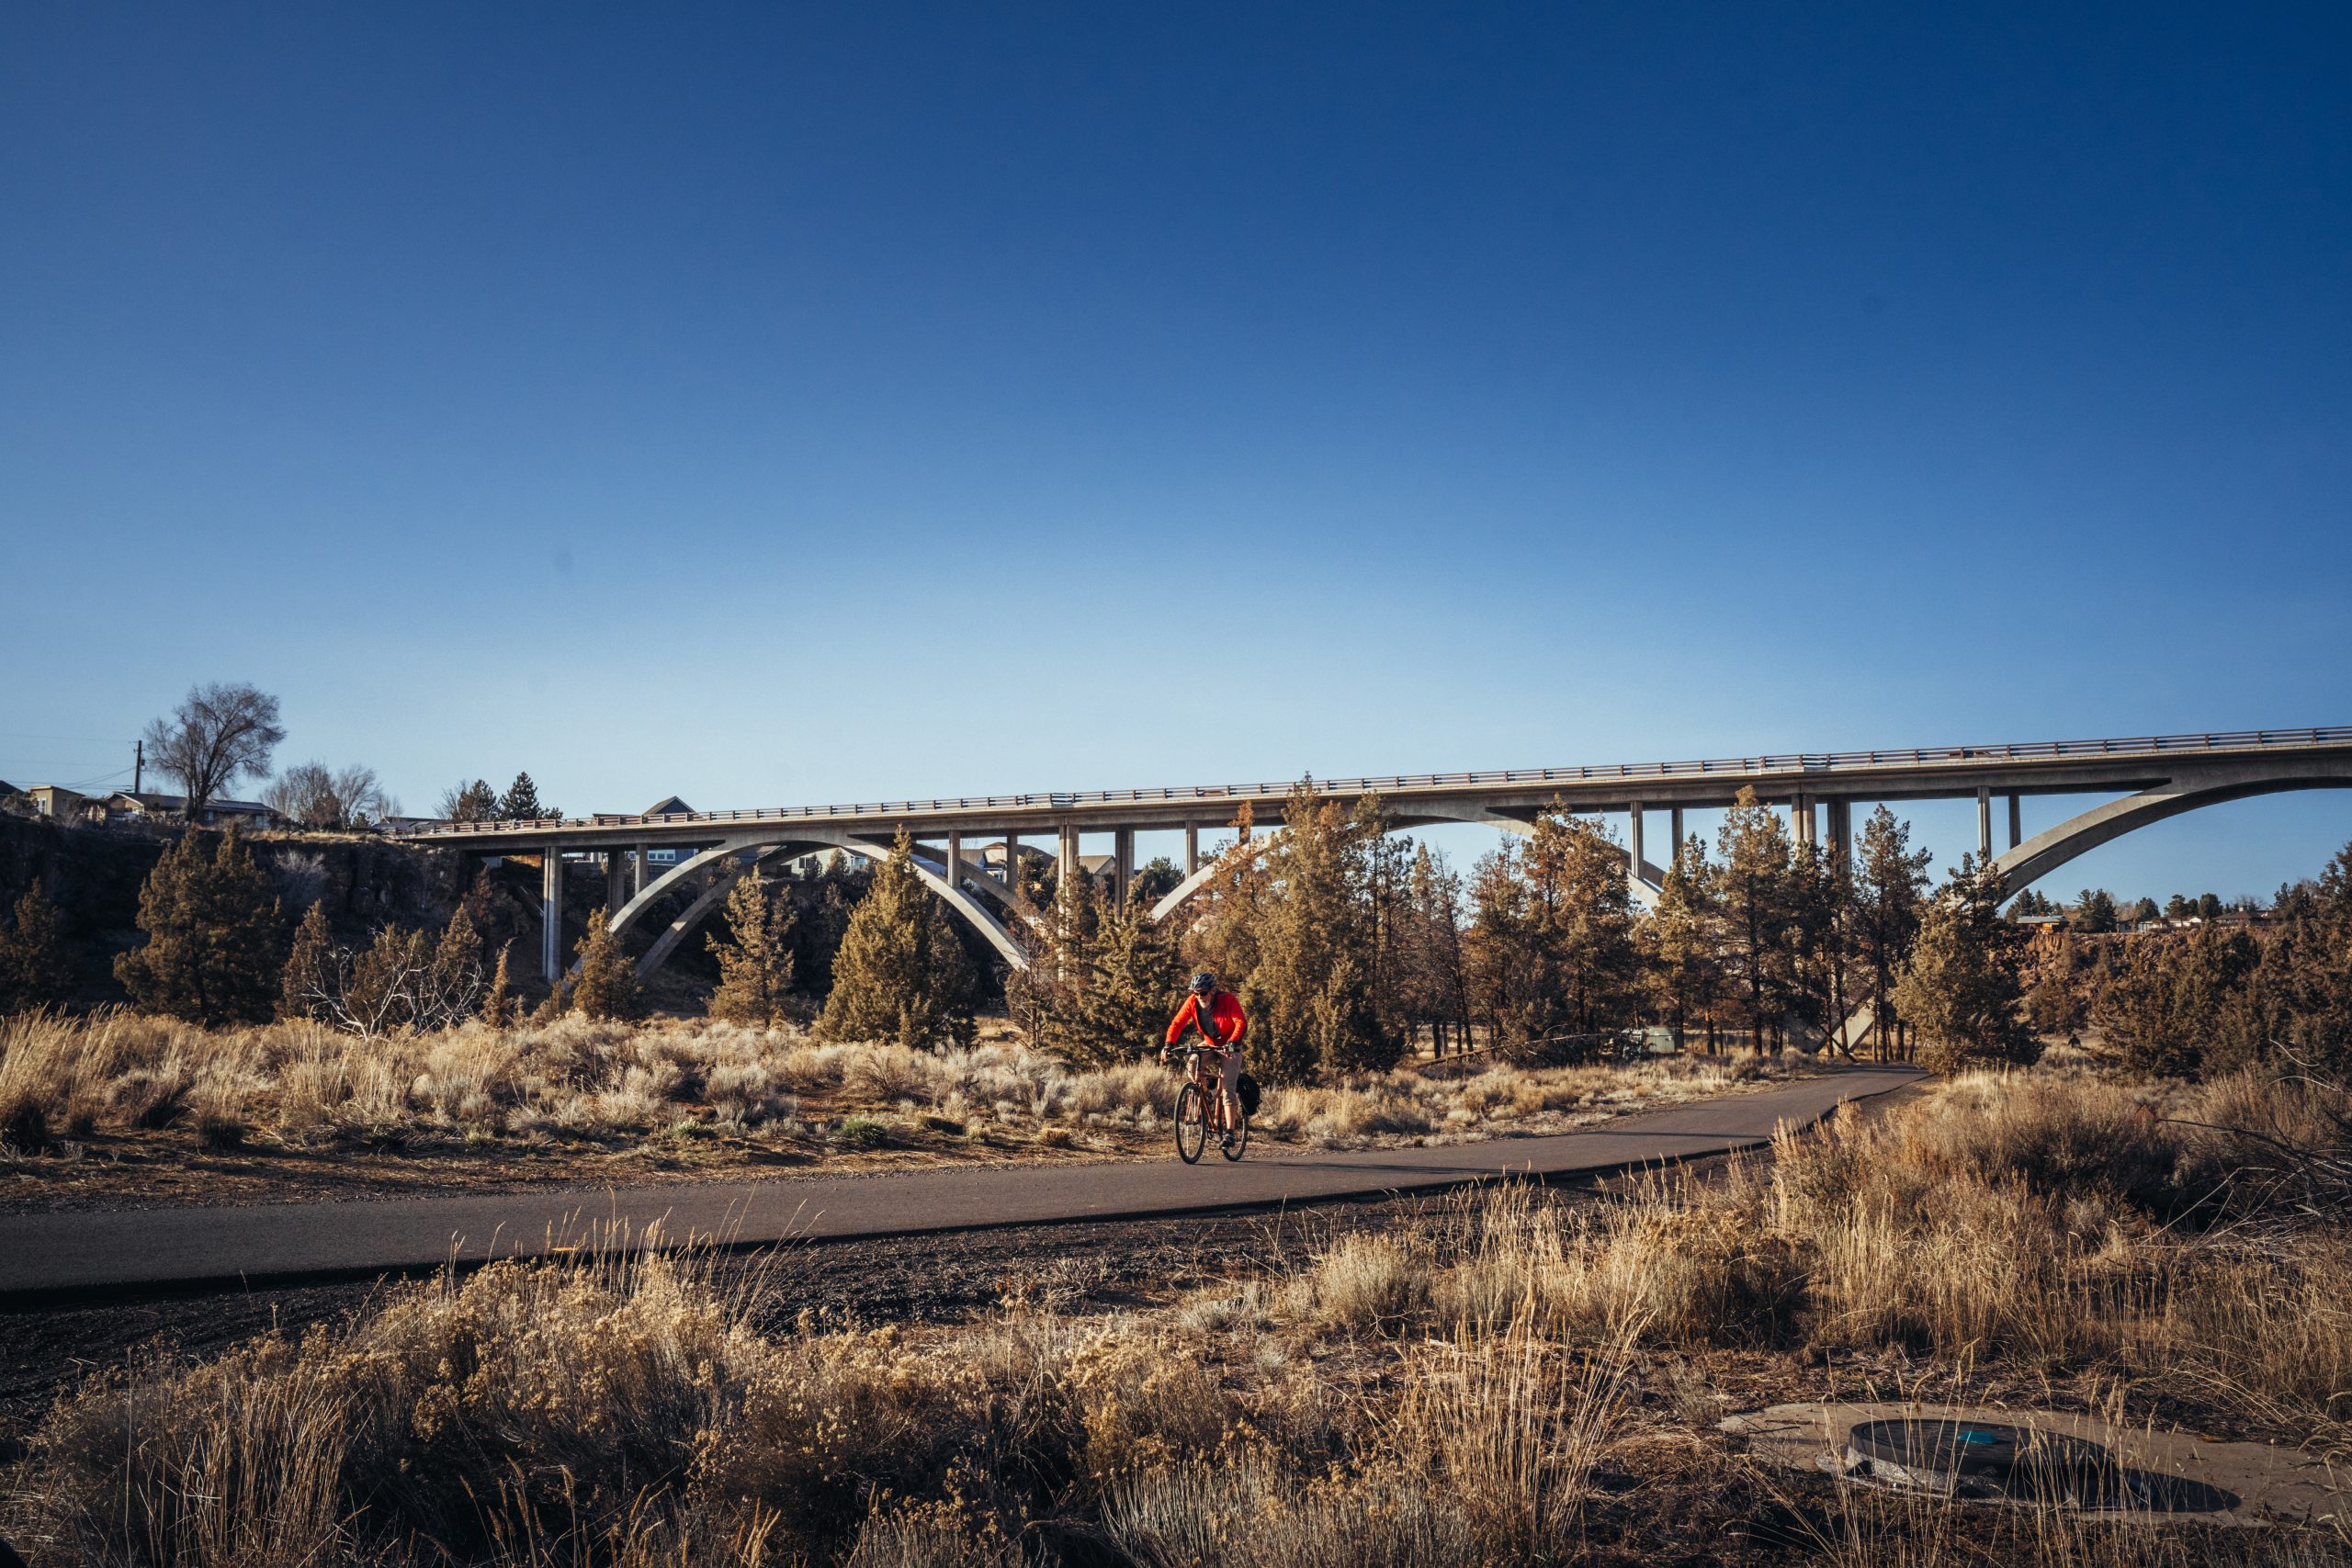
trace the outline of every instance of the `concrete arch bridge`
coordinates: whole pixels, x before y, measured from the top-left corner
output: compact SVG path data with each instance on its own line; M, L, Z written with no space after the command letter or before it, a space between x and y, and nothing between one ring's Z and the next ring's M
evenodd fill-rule
M1466 821L1526 832L1536 815L1555 804L1577 814L1624 814L1628 877L1636 900L1650 902L1664 874L1646 855L1645 829L1652 813L1666 812L1669 845L1682 840L1684 811L1727 807L1743 787L1787 811L1796 837L1849 853L1854 805L1927 799L1973 799L1981 853L1995 855L1996 815L2006 813L2006 849L1995 858L2013 887L2024 887L2088 850L2148 824L2206 806L2278 791L2352 786L2352 726L1560 767L1330 780L1316 786L1326 798L1379 794L1399 829ZM1074 874L1087 835L1109 837L1112 893L1123 899L1133 883L1136 832L1182 831L1185 880L1154 905L1153 919L1170 919L1210 882L1217 868L1201 853L1201 832L1226 829L1246 805L1255 823L1279 829L1291 784L1270 782L720 811L611 815L535 822L459 822L420 825L402 836L483 855L541 855L546 911L541 968L551 981L562 971L561 879L567 859L602 862L615 931L627 934L691 894L639 958L640 974L657 970L741 877L763 859L833 851L881 860L900 830L915 840L917 874L1013 969L1028 964L1015 930L1035 913L987 863L986 850L1001 844L998 863L1008 868L1038 839L1051 841L1062 876ZM2112 797L2028 839L2021 834L2022 796L2092 795ZM677 863L657 873L649 856L673 851Z

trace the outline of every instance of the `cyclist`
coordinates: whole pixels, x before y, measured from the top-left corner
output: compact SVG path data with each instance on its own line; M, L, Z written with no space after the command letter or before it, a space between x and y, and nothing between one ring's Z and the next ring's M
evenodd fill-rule
M1230 1146L1241 1120L1239 1082L1244 1067L1242 1042L1248 1023L1237 997L1218 987L1215 975L1203 971L1193 976L1187 994L1168 1028L1159 1060L1167 1064L1172 1049L1189 1030L1198 1030L1207 1046L1216 1053L1220 1061L1220 1100L1224 1145Z

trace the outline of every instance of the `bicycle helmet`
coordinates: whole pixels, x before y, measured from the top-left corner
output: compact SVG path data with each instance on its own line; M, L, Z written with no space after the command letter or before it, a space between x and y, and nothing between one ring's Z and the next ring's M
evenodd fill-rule
M1205 996L1213 994L1216 987L1216 978L1213 973L1204 971L1195 973L1191 979L1189 989L1192 993Z

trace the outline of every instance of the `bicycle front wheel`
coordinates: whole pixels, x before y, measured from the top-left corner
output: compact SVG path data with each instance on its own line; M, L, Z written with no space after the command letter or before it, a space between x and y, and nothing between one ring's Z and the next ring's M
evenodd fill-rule
M1244 1112L1239 1115L1238 1126L1233 1130L1230 1139L1224 1144L1222 1151L1226 1159L1229 1161L1238 1161L1246 1151L1250 1131L1250 1123L1248 1115Z
M1174 1123L1177 1149L1181 1158L1187 1164L1196 1163L1205 1148L1208 1118L1206 1100L1197 1085L1187 1083L1181 1089L1175 1103Z

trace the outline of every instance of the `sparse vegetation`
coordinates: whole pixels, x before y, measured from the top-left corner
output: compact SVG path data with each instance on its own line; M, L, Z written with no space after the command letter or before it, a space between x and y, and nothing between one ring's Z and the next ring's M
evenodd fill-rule
M707 1168L755 1151L813 1160L844 1145L831 1132L854 1115L894 1128L893 1144L925 1157L1034 1149L1043 1130L1058 1134L1041 1146L1101 1156L1135 1149L1164 1153L1164 1120L1176 1082L1166 1068L1135 1058L1086 1070L1011 1039L925 1052L895 1043L825 1042L789 1023L761 1027L695 1020L632 1024L571 1014L503 1029L474 1019L446 1029L362 1036L306 1019L221 1031L119 1011L81 1018L33 1012L0 1022L0 1104L30 1104L45 1122L135 1162L52 1160L17 1168L19 1180L71 1185L136 1180L141 1169L192 1152L191 1103L239 1121L249 1155L343 1149L353 1156L420 1157L439 1153L532 1155L560 1165L566 1150L649 1149L672 1156L682 1122L726 1134L702 1159ZM1430 1077L1411 1069L1269 1092L1257 1124L1263 1135L1331 1149L1408 1141L1444 1142L1575 1127L1648 1107L1724 1094L1798 1069L1762 1061L1674 1057L1628 1067L1509 1068Z
M2352 1454L2342 1390L2352 1385L2352 1258L2340 1226L2295 1222L2216 1135L2169 1118L2249 1113L2315 1134L2330 1122L2312 1090L2247 1079L2201 1089L2109 1084L2047 1069L1963 1078L1881 1117L1852 1113L1718 1179L1652 1178L1592 1204L1520 1189L1456 1197L1377 1233L1289 1221L1255 1261L1116 1311L1070 1314L1027 1295L970 1322L930 1327L779 1318L763 1306L761 1273L608 1244L578 1264L514 1265L397 1289L351 1320L192 1363L153 1355L89 1379L40 1423L15 1489L10 1537L62 1561L129 1563L518 1562L1394 1563L1747 1560L1853 1563L2343 1564L2341 1529L2147 1529L1879 1494L1746 1465L1713 1426L1725 1403L1935 1388L1938 1398L2027 1398Z

